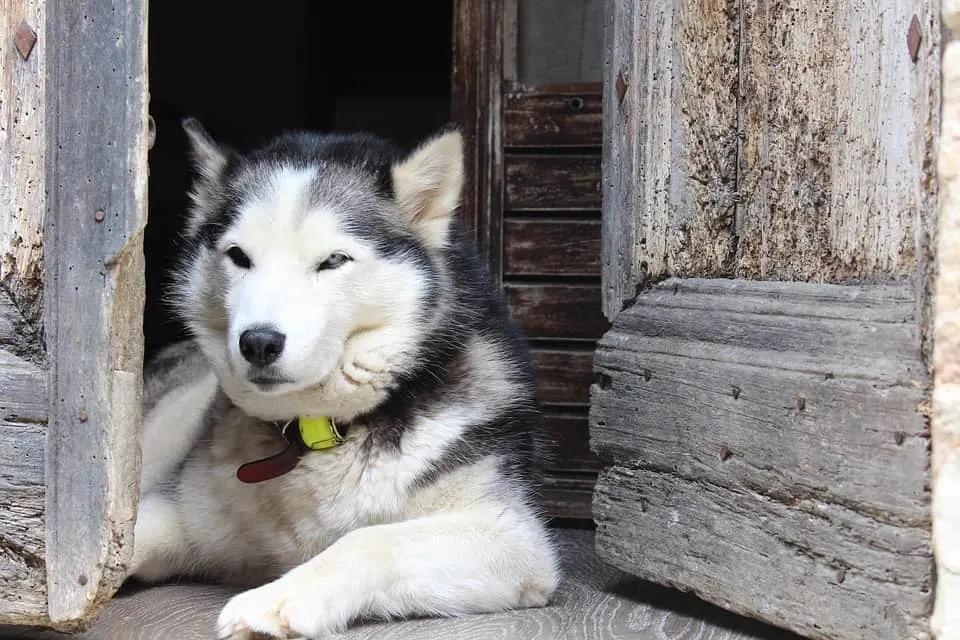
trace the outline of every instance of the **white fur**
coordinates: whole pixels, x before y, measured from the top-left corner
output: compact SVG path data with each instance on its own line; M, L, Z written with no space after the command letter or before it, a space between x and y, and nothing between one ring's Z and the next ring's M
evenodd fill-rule
M259 199L248 201L220 241L215 255L200 256L184 293L189 304L204 304L206 272L226 273L222 280L226 336L197 322L192 328L219 385L235 405L208 433L202 433L204 409L216 393L212 375L167 394L147 414L142 435L144 492L137 521L132 575L153 582L186 573L239 582L273 581L235 597L224 609L216 625L219 637L246 638L256 631L279 637L326 637L359 617L463 614L546 604L558 583L555 555L547 533L520 487L510 485L492 454L420 484L416 481L479 420L514 401L515 388L505 376L507 357L495 343L476 337L467 349L468 390L452 400L416 414L397 447L370 447L363 424L351 429L342 446L306 454L295 469L280 477L251 486L237 481L237 466L278 452L285 444L270 421L297 415L327 415L347 421L381 402L386 384L414 358L409 347L426 329L417 318L423 285L415 266L378 257L372 248L340 227L334 210L307 206L311 171L279 169ZM393 170L399 200L411 224L432 247L441 245L462 184L461 141L456 133L430 143ZM267 391L254 385L237 343L244 329L266 324L285 334L288 340L277 365L289 382ZM203 176L214 176L222 155L202 131L193 133L195 153L215 163ZM338 250L354 259L339 269L317 272L316 264ZM244 271L223 255L229 246L240 246L255 266ZM175 468L179 469L174 489L158 489Z

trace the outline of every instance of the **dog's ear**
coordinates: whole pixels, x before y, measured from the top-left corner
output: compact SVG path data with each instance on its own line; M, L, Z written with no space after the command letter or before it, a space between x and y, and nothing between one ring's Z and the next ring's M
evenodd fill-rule
M188 237L198 232L222 183L224 173L230 161L236 154L230 149L217 143L196 118L183 119L182 125L189 142L191 159L196 173L191 192L191 197L193 205L187 229Z
M181 123L189 141L192 160L195 169L201 178L205 180L217 180L226 166L231 152L214 141L198 120L194 118L187 118Z
M463 139L460 131L450 130L427 141L403 160L392 167L392 176L396 200L401 210L408 218L415 231L432 247L440 247L446 243L450 219L459 207L464 178Z

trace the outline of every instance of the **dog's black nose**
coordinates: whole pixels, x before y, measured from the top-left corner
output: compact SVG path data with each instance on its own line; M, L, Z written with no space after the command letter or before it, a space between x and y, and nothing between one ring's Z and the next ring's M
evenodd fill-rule
M241 353L246 360L256 366L264 367L276 361L280 356L283 350L285 342L285 335L272 329L260 327L244 331L239 337L239 345Z

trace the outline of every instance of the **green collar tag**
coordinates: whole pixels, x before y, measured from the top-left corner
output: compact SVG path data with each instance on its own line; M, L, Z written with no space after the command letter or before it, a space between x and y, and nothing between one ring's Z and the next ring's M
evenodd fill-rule
M343 437L338 430L335 422L332 418L324 417L300 417L298 421L301 438L308 449L315 450L322 450L335 447L343 443Z

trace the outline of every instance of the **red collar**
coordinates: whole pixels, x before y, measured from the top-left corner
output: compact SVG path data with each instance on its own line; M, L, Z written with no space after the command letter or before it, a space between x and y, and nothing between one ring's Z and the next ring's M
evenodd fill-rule
M237 470L237 478L242 482L250 484L258 483L276 478L287 473L297 466L302 455L308 450L300 434L298 419L293 419L281 427L281 433L286 443L286 447L281 451L271 456L243 464Z

